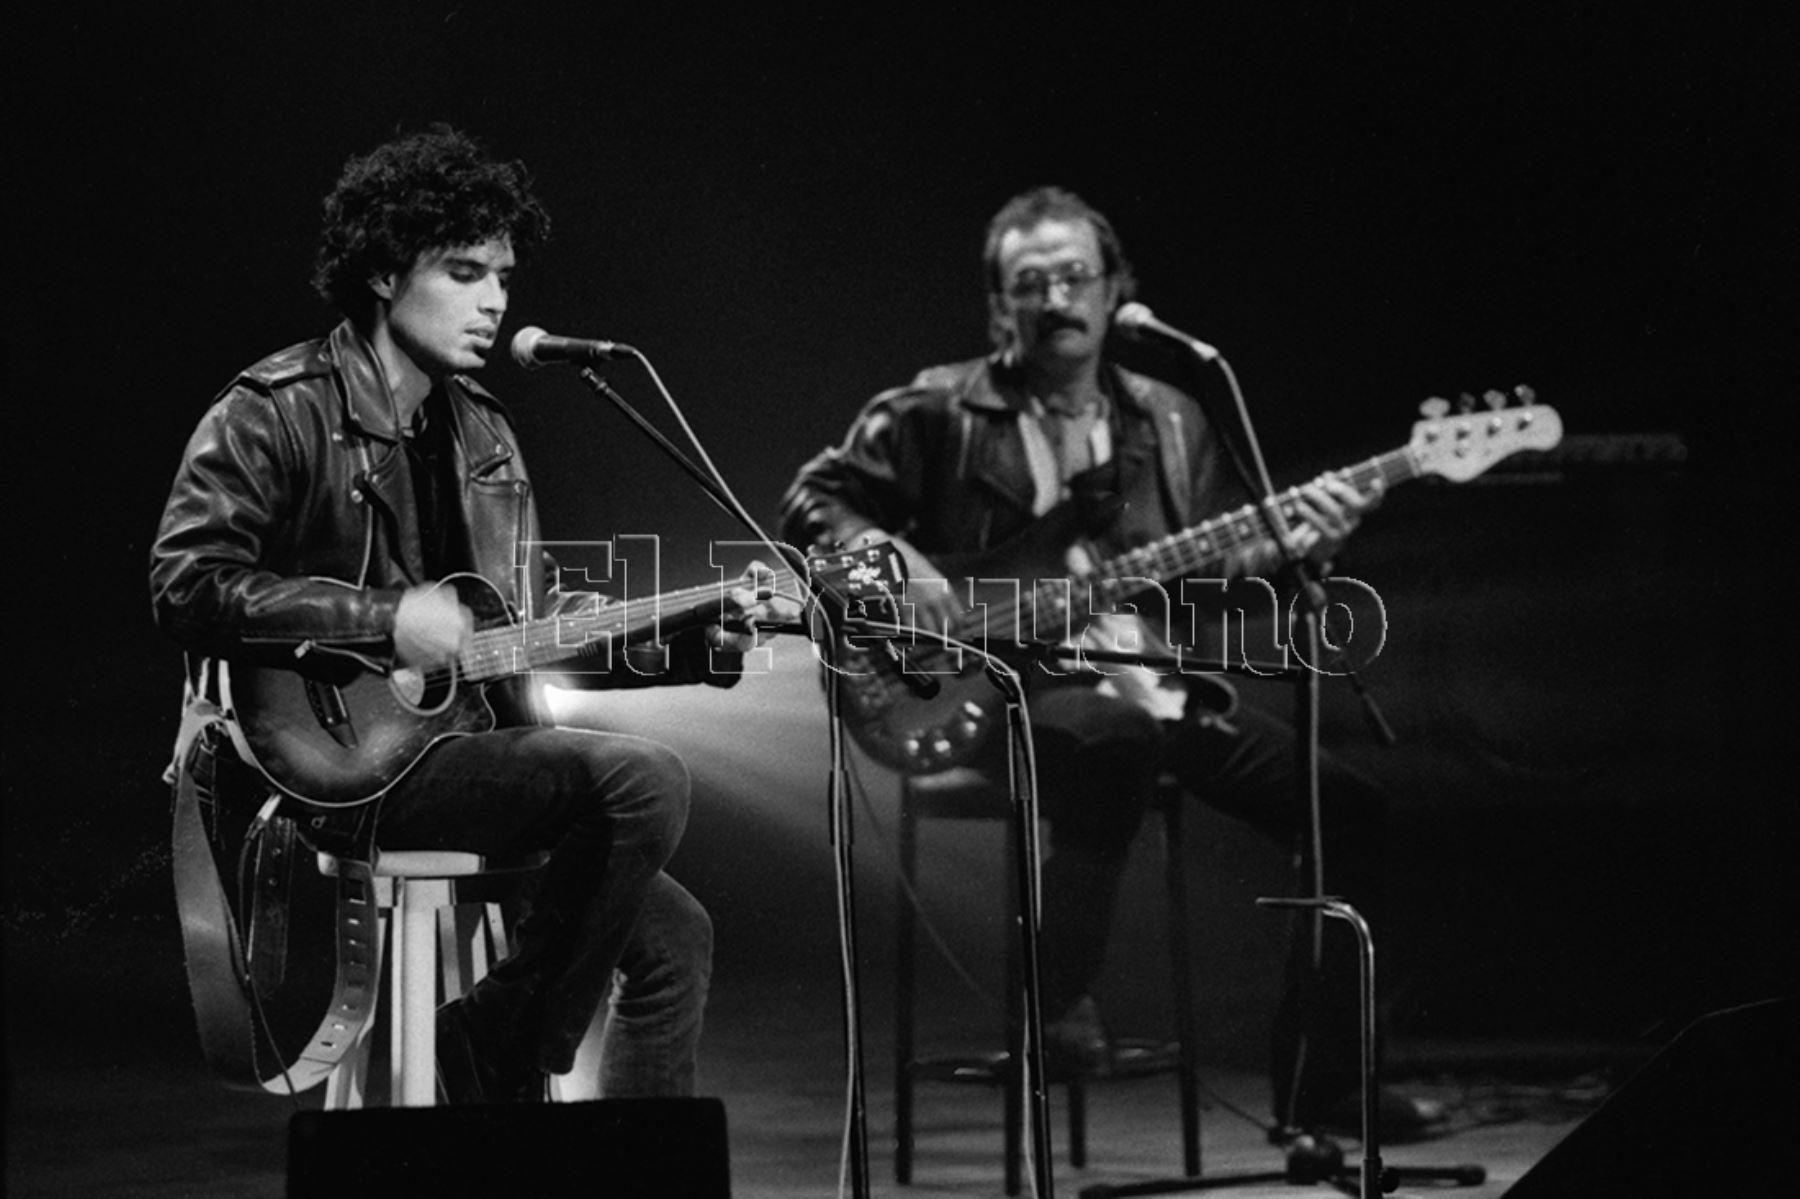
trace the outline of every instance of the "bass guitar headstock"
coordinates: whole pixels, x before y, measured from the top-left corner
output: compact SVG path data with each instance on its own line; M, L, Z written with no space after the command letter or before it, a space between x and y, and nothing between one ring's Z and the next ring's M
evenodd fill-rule
M1515 386L1511 397L1497 390L1486 391L1480 402L1468 392L1460 396L1454 413L1450 401L1436 396L1420 404L1425 419L1415 423L1409 449L1421 474L1434 474L1460 483L1474 478L1505 457L1522 450L1547 450L1557 445L1563 436L1560 416L1553 408L1538 404L1530 386Z

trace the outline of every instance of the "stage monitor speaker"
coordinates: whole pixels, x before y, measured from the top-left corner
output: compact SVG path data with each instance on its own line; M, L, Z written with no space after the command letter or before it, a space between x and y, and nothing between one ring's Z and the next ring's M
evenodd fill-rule
M1754 1196L1790 1193L1795 1173L1791 1143L1800 1109L1796 1101L1797 1037L1800 1033L1800 1003L1791 997L1712 1013L1692 1023L1509 1189L1505 1199L1557 1199L1598 1196Z
M614 1199L730 1199L729 1164L724 1106L718 1098L601 1100L570 1103L485 1105L300 1112L289 1121L288 1199L348 1199L354 1197L447 1196L473 1194L540 1196L588 1194Z

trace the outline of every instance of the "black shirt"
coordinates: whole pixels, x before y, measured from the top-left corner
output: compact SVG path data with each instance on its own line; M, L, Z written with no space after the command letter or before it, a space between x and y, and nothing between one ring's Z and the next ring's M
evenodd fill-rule
M468 569L467 537L462 525L461 481L456 472L453 425L448 399L442 388L434 388L416 412L410 429L403 438L414 489L424 579L435 580Z

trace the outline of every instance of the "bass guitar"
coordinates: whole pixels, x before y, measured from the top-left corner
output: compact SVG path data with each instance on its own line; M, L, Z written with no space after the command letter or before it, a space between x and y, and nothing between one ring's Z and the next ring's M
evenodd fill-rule
M1062 553L1078 540L1077 515L1068 503L1047 513L1007 543L985 554L937 562L965 609L945 632L949 637L1006 656L1029 646L1061 643L1098 614L1114 610L1162 582L1216 573L1234 552L1269 537L1258 505L1248 505L1098 563L1072 581ZM844 713L852 739L878 763L909 774L933 773L964 764L982 747L1003 718L1002 702L975 656L934 644L924 635L905 653L906 669L935 680L936 688L908 685L879 647L852 634L836 640ZM1364 493L1428 475L1456 482L1472 480L1500 460L1519 451L1551 449L1562 439L1562 423L1555 409L1537 404L1529 388L1519 387L1519 406L1507 407L1503 393L1487 392L1489 410L1449 413L1447 401L1428 401L1407 445L1332 474ZM1286 517L1296 517L1297 488L1276 497Z

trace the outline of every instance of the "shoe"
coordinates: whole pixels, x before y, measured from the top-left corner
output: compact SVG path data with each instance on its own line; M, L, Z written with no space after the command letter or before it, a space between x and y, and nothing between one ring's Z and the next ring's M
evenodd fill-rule
M522 1063L518 1054L509 1052L494 1038L484 1036L466 1004L460 1000L444 1004L436 1013L436 1064L439 1097L447 1104L546 1102L547 1094L547 1074L533 1066Z
M1378 1113L1378 1137L1383 1144L1400 1144L1426 1139L1442 1130L1448 1119L1448 1110L1444 1104L1435 1100L1407 1096L1383 1086L1377 1091ZM1324 1107L1312 1126L1329 1133L1360 1137L1362 1130L1362 1095L1358 1090Z
M1090 996L1083 996L1074 1003L1062 1017L1044 1026L1045 1072L1050 1080L1106 1077L1113 1073L1115 1064L1112 1040L1101 1021L1095 1001Z

